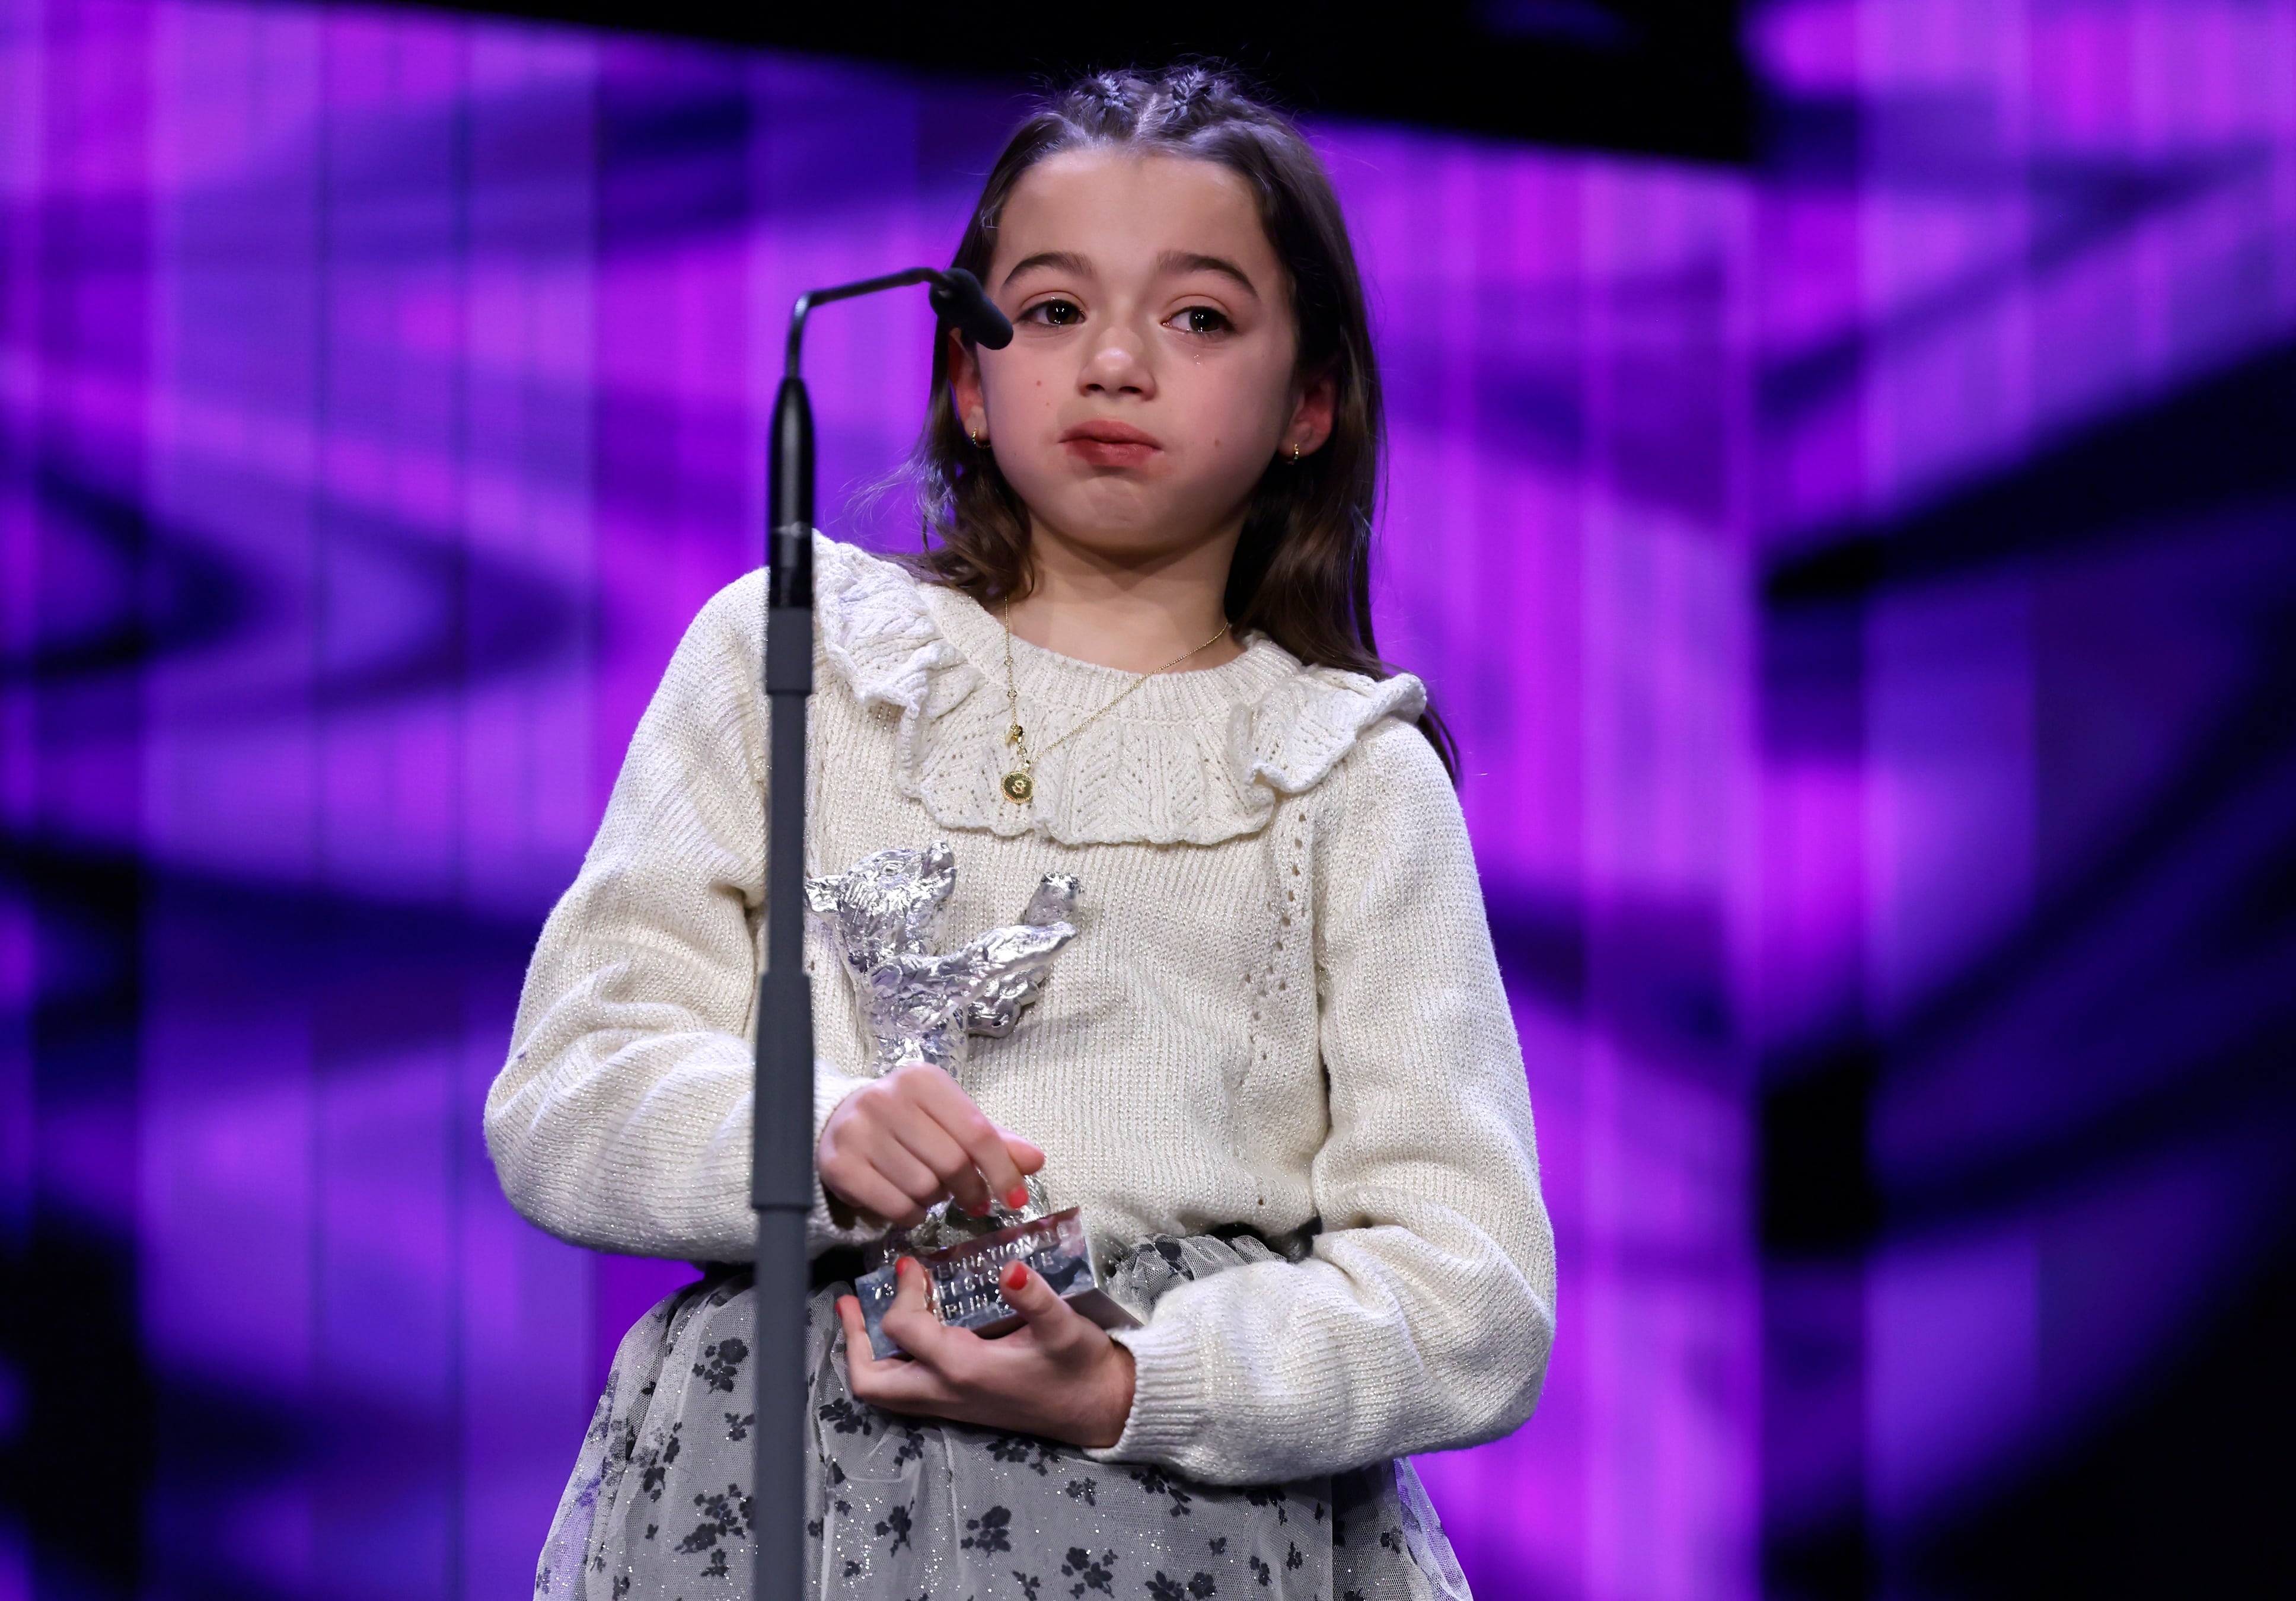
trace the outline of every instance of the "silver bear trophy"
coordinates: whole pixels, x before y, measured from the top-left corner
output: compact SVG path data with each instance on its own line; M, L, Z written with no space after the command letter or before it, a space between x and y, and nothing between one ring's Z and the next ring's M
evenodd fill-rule
M945 841L927 847L876 851L841 873L806 880L808 902L852 980L881 1070L920 1061L955 1074L974 1036L1006 1037L1046 989L1055 956L1073 937L1078 880L1068 874L1045 874L1017 924L993 929L951 952L937 952L955 876L954 852ZM875 1353L882 1359L898 1351L881 1326L896 1292L892 1257L912 1255L925 1267L932 1306L942 1321L993 1335L1020 1321L999 1291L997 1276L1010 1260L1025 1260L1081 1311L1109 1326L1130 1326L1138 1317L1108 1296L1097 1256L1078 1211L1052 1211L1039 1176L1029 1177L1028 1204L975 1219L943 1201L915 1228L893 1230L880 1246L878 1264L855 1284Z
M808 906L831 939L856 988L881 1069L922 1060L954 1073L967 1054L971 1035L1009 1036L1023 1010L1043 993L1056 954L1076 935L1072 916L1080 886L1072 874L1046 874L1017 924L993 929L952 952L936 953L955 878L954 852L945 841L923 848L887 850L862 858L845 872L806 880Z

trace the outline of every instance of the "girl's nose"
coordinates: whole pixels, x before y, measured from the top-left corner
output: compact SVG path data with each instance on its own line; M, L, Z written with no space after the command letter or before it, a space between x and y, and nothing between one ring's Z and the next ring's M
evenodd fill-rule
M1080 390L1086 394L1128 394L1148 398L1154 394L1154 379L1139 344L1129 330L1112 328L1097 341L1086 356L1080 376Z

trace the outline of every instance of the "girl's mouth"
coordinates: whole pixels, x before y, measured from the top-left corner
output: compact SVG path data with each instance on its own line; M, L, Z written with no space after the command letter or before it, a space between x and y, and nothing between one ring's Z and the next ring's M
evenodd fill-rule
M1076 425L1062 432L1061 442L1074 457L1093 467L1136 467L1144 464L1161 449L1154 437L1130 424L1111 422L1093 422Z

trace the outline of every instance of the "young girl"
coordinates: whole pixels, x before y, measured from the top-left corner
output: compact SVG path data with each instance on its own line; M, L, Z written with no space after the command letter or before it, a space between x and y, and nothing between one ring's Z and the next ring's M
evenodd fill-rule
M1095 77L1028 119L994 167L958 252L1017 328L1000 352L944 338L916 464L931 547L903 565L819 541L807 870L832 874L876 851L948 842L957 867L947 925L956 939L1014 920L1046 872L1077 876L1076 932L1044 998L1006 1038L980 1039L955 1078L919 1062L876 1074L849 982L817 928L808 933L818 1038L809 1555L821 1592L878 1597L1459 1597L1465 1588L1405 1455L1491 1440L1522 1423L1539 1393L1552 1329L1554 1266L1522 1069L1439 724L1417 680L1388 673L1374 651L1366 572L1382 414L1358 275L1330 182L1298 131L1216 70ZM750 1256L750 1014L759 960L765 759L758 574L713 598L690 628L638 730L593 850L541 938L486 1130L509 1197L542 1227L584 1245L732 1264ZM742 1597L750 1570L750 1285L727 1268L659 1305L626 1337L543 1556L537 1593L603 1597ZM1022 1268L1002 1282L1026 1326L988 1341L935 1321L912 1266L884 1322L907 1356L874 1359L850 1287L852 1249L945 1199L981 1212L1035 1174L1112 1250L1145 1245L1172 1269L1144 1326L1103 1334Z

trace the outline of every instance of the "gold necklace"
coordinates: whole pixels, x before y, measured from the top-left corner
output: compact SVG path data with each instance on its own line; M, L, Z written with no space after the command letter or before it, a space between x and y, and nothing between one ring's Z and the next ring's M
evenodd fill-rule
M1199 645L1149 672L1143 673L1114 698L1037 752L1031 753L1020 717L1012 651L1013 635L1008 620L1004 620L1004 660L1009 715L1005 743L1014 747L1016 765L1001 778L999 788L1007 799L1024 805L1032 800L1034 791L1033 765L1037 756L1047 754L1078 735L1151 679L1194 657L1228 634L1232 625L1225 620L1218 629Z

